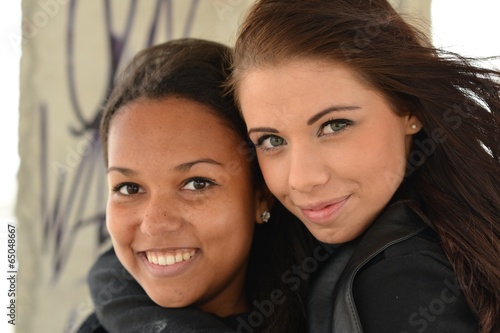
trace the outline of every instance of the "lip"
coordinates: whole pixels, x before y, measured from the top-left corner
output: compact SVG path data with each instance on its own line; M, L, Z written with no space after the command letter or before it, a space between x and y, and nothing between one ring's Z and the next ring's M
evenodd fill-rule
M326 224L333 220L337 216L339 215L342 209L348 201L350 197L350 195L344 197L324 202L305 205L297 205L301 212L303 216L307 218L310 221L317 224Z
M150 274L156 277L171 277L178 276L183 274L190 269L197 263L201 256L201 250L198 248L182 248L174 249L171 248L167 249L149 249L145 251L137 252L137 256L144 267ZM195 250L195 254L188 260L177 262L171 265L167 265L165 266L156 264L149 262L146 253L149 252L170 252L182 249L186 249Z

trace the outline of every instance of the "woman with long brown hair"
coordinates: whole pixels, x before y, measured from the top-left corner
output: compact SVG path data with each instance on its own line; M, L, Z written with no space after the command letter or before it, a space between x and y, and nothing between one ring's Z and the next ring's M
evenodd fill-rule
M468 332L492 333L500 331L500 83L500 72L480 67L474 60L434 48L425 37L403 20L386 0L260 0L253 6L242 26L235 46L233 70L230 86L235 93L267 185L281 203L299 218L319 241L339 246L337 252L315 282L309 301L309 327L312 332Z

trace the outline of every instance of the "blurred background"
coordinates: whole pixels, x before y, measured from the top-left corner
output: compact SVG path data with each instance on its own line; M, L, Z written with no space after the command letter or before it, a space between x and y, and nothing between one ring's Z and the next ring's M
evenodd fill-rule
M233 43L237 27L252 0L165 0L147 1L127 0L10 0L4 2L0 14L0 81L2 97L0 144L2 156L0 178L0 253L6 253L0 261L0 300L3 311L0 331L21 333L40 332L72 332L93 309L85 283L86 274L94 259L110 245L104 222L104 211L107 191L99 138L97 134L100 107L111 87L116 73L139 50L150 45L176 38L195 37L218 41L229 45ZM500 55L500 44L498 40L500 3L495 0L458 1L448 0L395 0L391 3L402 13L417 19L412 21L432 38L434 45L469 56L487 56ZM7 260L9 224L15 226L17 239L15 326L9 324L10 285ZM500 62L491 60L490 65L500 67Z

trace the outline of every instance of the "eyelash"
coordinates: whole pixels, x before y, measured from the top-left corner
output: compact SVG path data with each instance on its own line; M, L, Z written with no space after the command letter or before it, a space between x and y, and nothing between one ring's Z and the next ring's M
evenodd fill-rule
M342 132L346 130L349 127L353 125L353 121L346 119L331 119L323 123L318 132L318 137L320 137L325 128L329 125L337 123L338 124L343 124L344 126L340 129L334 132L330 133L322 134L328 136L337 135Z
M182 186L182 189L193 192L200 193L205 191L214 186L215 186L219 185L215 182L215 180L204 177L192 177L185 181ZM184 189L188 184L196 181L206 183L206 186L202 189Z
M192 192L200 193L214 186L218 185L213 179L209 179L204 177L192 177L185 181L182 186L182 189ZM121 196L128 197L141 193L141 186L135 183L129 182L122 182L113 187L112 190L115 193ZM200 189L184 189L188 184L192 182L197 182L201 182L206 184L204 188ZM127 194L121 193L121 189L126 186L135 186L139 189L137 193Z
M112 191L117 194L125 197L134 195L140 193L141 186L135 183L129 182L123 182L118 184L112 188ZM128 194L129 195L121 193L120 190L125 186L131 186L137 186L139 189L138 193Z
M270 138L274 137L282 139L285 144L286 142L286 141L278 136L269 134L268 135L264 135L258 138L256 143L254 145L255 148L258 148L265 152L269 152L279 148L282 145L270 148L263 146L264 141L265 141Z
M318 131L317 135L318 137L323 136L328 136L337 135L347 129L347 127L354 125L351 120L343 119L330 119L321 125ZM258 138L256 143L254 145L255 148L258 148L265 152L270 152L281 147L283 145L287 142L282 138L278 136L270 134L262 136ZM275 137L283 140L283 144L270 148L263 146L263 143L268 139ZM322 135L326 127L330 125L336 123L345 125L340 129L331 133L326 133Z

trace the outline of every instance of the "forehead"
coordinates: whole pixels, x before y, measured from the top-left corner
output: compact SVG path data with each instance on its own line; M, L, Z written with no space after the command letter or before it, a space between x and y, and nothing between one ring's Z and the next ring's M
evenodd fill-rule
M217 151L229 153L238 152L237 148L242 140L214 110L207 106L187 99L175 97L169 97L161 100L151 100L143 99L135 101L121 108L111 121L110 125L108 145L110 158L118 152L125 150L129 153L140 154L147 152L153 154L159 154L160 157L166 154L173 156L174 152L188 153L192 151L197 152L203 150L214 155Z
M110 132L115 128L119 127L124 129L133 128L149 128L150 130L161 129L169 127L169 131L165 131L166 135L171 134L178 135L184 132L182 128L188 127L191 134L196 134L196 130L200 130L204 134L212 132L214 127L219 131L227 131L234 132L223 118L217 114L217 111L206 105L181 97L167 97L159 100L142 98L127 104L119 109L110 123Z
M251 69L241 76L237 91L243 115L249 106L260 104L271 107L282 104L301 104L314 101L329 96L342 102L361 90L373 90L371 86L354 70L340 63L309 59L303 59L280 63L275 66L267 66ZM307 105L302 105L307 108Z
M329 59L309 57L299 57L287 60L281 60L270 63L265 63L243 70L235 79L237 93L243 93L244 89L240 89L241 83L248 82L248 79L264 75L272 76L276 77L295 76L299 78L303 75L308 74L326 74L335 76L340 75L345 76L361 84L370 85L366 78L366 74L360 69L347 63L333 59Z

